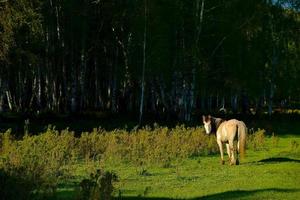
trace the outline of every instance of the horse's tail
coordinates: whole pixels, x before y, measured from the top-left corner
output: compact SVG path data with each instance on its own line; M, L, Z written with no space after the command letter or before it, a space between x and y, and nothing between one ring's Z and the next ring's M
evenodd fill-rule
M238 134L239 148L239 152L241 156L241 158L244 158L245 157L246 145L247 129L247 128L244 122L240 121L238 124Z

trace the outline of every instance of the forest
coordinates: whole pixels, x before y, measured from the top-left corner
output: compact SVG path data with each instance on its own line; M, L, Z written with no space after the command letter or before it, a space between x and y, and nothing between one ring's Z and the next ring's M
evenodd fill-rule
M0 0L0 112L31 113L76 113L92 111L115 113L132 113L138 115L141 122L144 113L161 118L190 121L195 113L215 112L221 110L232 113L273 113L274 109L285 108L292 109L299 108L300 88L298 82L300 78L300 3L296 0L174 0L16 0Z

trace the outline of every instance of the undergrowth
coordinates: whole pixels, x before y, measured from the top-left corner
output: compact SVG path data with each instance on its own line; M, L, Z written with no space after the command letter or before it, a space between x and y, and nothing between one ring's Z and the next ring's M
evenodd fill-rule
M219 151L216 142L215 136L211 136L205 135L202 127L188 128L182 125L171 129L170 128L157 126L155 128L145 127L141 129L129 131L118 129L111 131L106 131L100 128L95 129L91 132L83 132L79 137L75 137L74 133L67 129L59 131L50 126L46 131L37 135L32 135L27 134L20 139L15 139L10 130L0 134L0 170L12 177L19 177L31 183L29 190L36 194L41 194L50 196L54 194L59 183L63 180L68 179L72 170L73 165L80 162L119 163L129 163L136 167L138 175L147 175L147 166L153 165L165 168L171 167L173 165L180 165L180 162L187 158L214 154ZM248 147L254 150L260 150L264 148L265 138L265 131L260 129L247 137ZM292 143L291 148L295 149L300 144ZM276 139L274 139L274 145L276 145Z

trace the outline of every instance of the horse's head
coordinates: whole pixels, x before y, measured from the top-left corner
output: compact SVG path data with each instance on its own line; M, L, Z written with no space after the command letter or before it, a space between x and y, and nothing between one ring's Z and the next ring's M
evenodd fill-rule
M212 122L211 117L210 115L206 116L203 115L202 117L204 126L206 133L206 134L210 134L212 130Z

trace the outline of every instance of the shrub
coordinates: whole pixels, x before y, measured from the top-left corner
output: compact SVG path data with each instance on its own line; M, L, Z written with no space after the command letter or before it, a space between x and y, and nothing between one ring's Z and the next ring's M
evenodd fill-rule
M27 134L20 140L16 140L11 134L9 130L4 133L0 134L0 169L9 174L15 177L21 177L33 183L31 190L35 190L39 194L54 193L57 186L60 181L68 176L72 165L83 160L87 162L101 161L101 163L113 162L115 164L122 162L127 162L136 166L140 175L146 175L147 167L152 164L166 167L170 167L173 162L177 165L186 158L195 156L211 154L217 152L218 148L216 144L215 136L208 136L203 133L203 129L199 127L194 128L190 128L183 126L178 126L174 128L162 127L156 125L155 128L145 127L141 129L129 131L116 129L112 131L106 131L102 129L94 129L91 133L85 132L77 139L72 131L67 130L58 131L50 126L46 131L38 135L31 136Z
M21 199L26 200L31 198L31 192L33 188L33 184L29 181L21 177L17 177L9 174L2 170L0 170L0 195L1 199L6 199L17 200Z
M291 140L290 145L290 151L292 152L296 152L298 150L299 144L297 141L293 140Z
M271 138L273 148L274 147L278 147L279 142L279 138L277 135L276 137L274 133L273 132Z
M89 179L85 179L81 181L80 186L80 190L79 199L88 200L92 199L93 200L108 200L112 199L112 193L114 189L113 184L117 180L117 176L115 173L111 172L104 171L100 169L98 170L97 170L95 174L91 174Z
M38 191L50 191L54 192L59 179L66 173L64 166L71 163L74 154L76 142L73 133L66 130L59 132L53 129L48 129L46 132L36 136L25 135L21 140L13 140L8 131L1 136L2 143L1 152L2 161L0 166L2 170L16 177L22 177L34 183L34 189Z
M265 148L265 130L263 129L258 129L257 131L252 134L250 134L248 135L248 139L247 144L248 142L248 147L249 147L254 150L256 151L261 150Z

